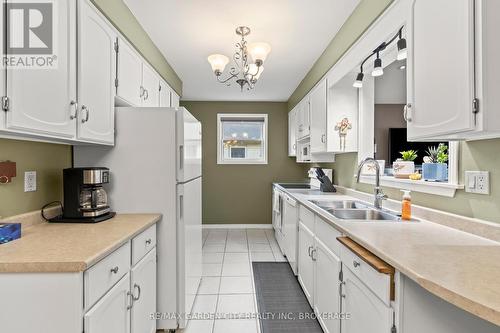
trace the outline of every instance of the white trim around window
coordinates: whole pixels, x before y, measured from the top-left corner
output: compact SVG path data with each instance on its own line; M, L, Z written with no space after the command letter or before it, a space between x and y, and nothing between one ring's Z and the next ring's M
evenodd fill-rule
M268 114L253 114L231 113L219 113L217 116L217 164L238 164L242 165L257 164L268 164ZM263 123L262 134L262 158L257 159L243 158L225 158L224 154L223 121L245 121L252 122L259 121ZM242 147L240 144L236 147ZM249 152L247 148L245 152Z

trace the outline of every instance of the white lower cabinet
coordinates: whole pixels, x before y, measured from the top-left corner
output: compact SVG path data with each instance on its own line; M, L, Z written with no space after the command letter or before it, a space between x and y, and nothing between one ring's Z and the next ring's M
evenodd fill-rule
M128 272L92 309L85 314L84 319L84 333L130 333L130 312L132 301L130 290L130 276Z
M381 300L359 279L348 269L344 268L342 272L343 277L342 290L342 312L350 315L349 319L341 320L341 329L342 333L363 333L367 332L374 333L390 333L393 325L393 310Z
M341 270L341 262L338 256L333 253L327 246L316 238L316 247L314 251L313 258L315 262L315 282L314 305L314 310L318 315L318 319L325 333L338 333L340 330L340 325L338 317L334 315L340 313L339 274Z
M312 257L312 251L314 248L314 236L313 232L306 227L303 223L299 222L298 252L298 280L311 306L315 305L314 304L314 263Z
M116 58L115 45L117 34L106 20L88 0L79 1L78 30L79 39L78 48L78 93L79 111L77 121L78 125L77 132L77 138L82 141L86 141L95 143L114 144L114 109Z
M153 249L131 270L131 288L133 300L131 311L131 327L133 333L151 333L156 331L156 320L151 320L150 316L156 311L156 249Z

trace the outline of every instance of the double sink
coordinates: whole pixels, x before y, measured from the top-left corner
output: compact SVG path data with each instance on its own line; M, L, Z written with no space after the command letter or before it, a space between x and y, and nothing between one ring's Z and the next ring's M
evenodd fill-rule
M362 202L349 200L339 201L322 201L310 200L310 202L337 218L342 220L363 221L388 221L397 222L402 221L398 215L385 211L376 209Z

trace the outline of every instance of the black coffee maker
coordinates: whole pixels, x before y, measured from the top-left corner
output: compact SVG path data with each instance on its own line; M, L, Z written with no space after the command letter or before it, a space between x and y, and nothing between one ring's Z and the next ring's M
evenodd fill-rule
M61 222L94 223L103 221L112 218L115 214L111 209L108 203L108 197L103 185L109 183L109 169L102 167L87 167L83 168L69 168L63 170L64 196L64 207L62 216L55 218L52 222Z

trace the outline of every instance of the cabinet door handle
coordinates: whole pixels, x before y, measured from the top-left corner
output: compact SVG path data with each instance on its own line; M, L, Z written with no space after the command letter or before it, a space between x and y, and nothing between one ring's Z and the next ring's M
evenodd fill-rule
M143 86L141 84L140 89L140 97L141 99L144 95L145 90Z
M128 300L131 302L127 305L126 309L128 310L132 309L134 300L134 296L129 290L127 293Z
M309 245L308 252L309 257L311 257L311 251L313 248L314 247L310 246Z
M137 291L137 296L133 295L133 299L134 301L138 301L140 299L141 293L141 289L139 285L138 284L134 284L134 293L136 289Z
M317 254L317 249L313 249L311 252L311 257L313 261L317 261L316 252Z
M359 262L355 260L353 260L353 265L355 268L360 266L361 265L360 262Z
M71 99L70 104L73 108L74 109L74 113L70 115L70 119L72 120L77 118L78 107L78 103L74 100L72 100Z
M89 115L90 111L88 107L84 105L83 104L81 110L83 115L83 112L85 112L85 117L82 118L81 122L83 123L88 122L89 118Z
M410 103L409 103L404 106L404 120L407 122L412 122L412 118L411 113L412 104Z
M322 143L326 143L326 136L327 135L323 134L322 133L321 140Z
M296 144L293 144L293 150L296 150Z
M111 269L110 271L115 274L117 274L119 270L119 268L120 267L116 266L112 268Z
M345 284L345 282L343 281L341 281L339 287L339 295L341 298L345 298L346 296L347 295L343 294L343 287Z
M147 89L144 89L144 93L145 97L144 95L144 100L147 100L149 98L149 94Z
M150 238L146 240L146 245L151 245L152 241L152 239Z

